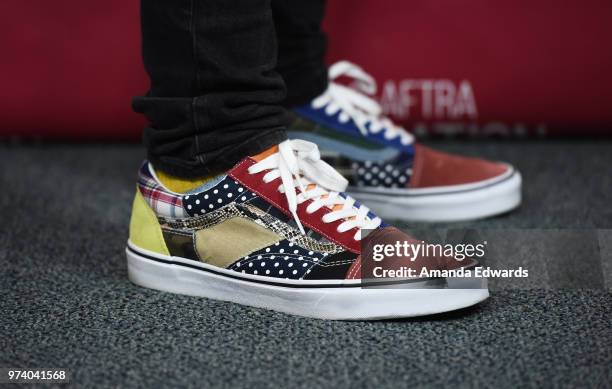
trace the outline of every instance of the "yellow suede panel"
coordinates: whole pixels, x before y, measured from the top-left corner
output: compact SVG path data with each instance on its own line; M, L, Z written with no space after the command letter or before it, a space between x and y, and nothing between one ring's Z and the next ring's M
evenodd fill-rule
M169 255L158 220L153 211L143 197L137 188L133 204L132 212L129 231L129 238L132 243L141 248L155 252L160 254Z
M170 175L165 173L161 171L156 170L155 173L160 182L167 188L172 191L178 193L184 193L196 188L202 185L211 179L217 176L219 174L212 174L208 176L195 178L183 178Z
M281 237L251 220L241 217L233 217L221 223L209 228L197 231L195 235L196 250L201 260L206 263L225 268L226 267L240 258L245 256L252 252L263 248L279 241Z

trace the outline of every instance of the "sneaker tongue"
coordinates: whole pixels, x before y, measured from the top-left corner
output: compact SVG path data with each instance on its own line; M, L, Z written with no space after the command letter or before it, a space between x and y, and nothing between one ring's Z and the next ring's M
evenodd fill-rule
M275 145L263 151L258 154L251 156L251 158L258 162L266 158L267 157L276 153L279 151L278 145Z
M266 158L271 155L276 154L279 150L278 145L275 145L257 154L250 157L251 158L258 162ZM343 205L341 204L335 204L332 208L333 211L337 211L342 209ZM309 190L313 189L317 186L314 184L310 184L306 187L308 191ZM325 198L329 196L328 195L324 195L321 197ZM354 217L352 217L348 219L354 219Z

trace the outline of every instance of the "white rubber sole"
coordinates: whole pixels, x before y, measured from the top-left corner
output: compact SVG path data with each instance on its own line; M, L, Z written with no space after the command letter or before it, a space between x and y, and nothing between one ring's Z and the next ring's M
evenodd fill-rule
M392 288L362 288L359 280L325 281L305 281L281 280L270 277L243 274L182 258L162 255L141 249L128 242L128 248L126 249L129 279L135 284L152 289L181 294L204 297L273 310L290 314L315 318L339 320L371 320L420 316L450 311L472 306L486 299L489 295L486 279L466 279L456 280L463 289L437 288L427 288L425 283L414 283Z
M434 188L410 189L362 188L349 187L348 193L374 211L377 215L385 219L426 222L451 222L477 219L493 216L507 212L519 206L521 202L521 174L512 168L507 173L492 179L473 184L450 186Z

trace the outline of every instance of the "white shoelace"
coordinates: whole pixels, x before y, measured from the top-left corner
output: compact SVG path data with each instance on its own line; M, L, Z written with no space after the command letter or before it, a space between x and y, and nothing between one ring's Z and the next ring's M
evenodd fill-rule
M306 208L306 212L310 214L317 211L322 207L327 207L332 210L321 218L324 223L330 223L342 219L346 219L338 225L337 232L342 233L355 227L362 229L376 229L381 223L381 219L377 217L372 219L368 218L369 209L362 205L356 207L354 199L347 195L343 196L338 192L344 192L348 184L347 180L332 167L321 159L319 151L316 144L301 140L287 140L279 144L279 151L249 167L248 172L254 174L269 170L263 177L263 181L268 183L280 177L282 182L277 189L285 194L289 209L301 232L305 234L304 228L297 214L297 206L307 200L313 200ZM355 241L361 239L360 229L354 236ZM335 205L341 205L342 209L334 210ZM295 190L299 188L300 194Z
M364 136L370 133L375 134L384 130L384 137L389 140L399 137L402 144L407 145L413 143L414 137L403 128L395 124L388 118L382 116L382 109L379 103L370 96L375 95L377 87L374 79L357 65L347 61L341 61L336 63L329 68L329 85L327 90L312 102L312 107L318 109L325 107L326 114L333 115L340 111L339 120L344 123L352 120ZM333 81L343 75L355 79L354 88L350 88Z

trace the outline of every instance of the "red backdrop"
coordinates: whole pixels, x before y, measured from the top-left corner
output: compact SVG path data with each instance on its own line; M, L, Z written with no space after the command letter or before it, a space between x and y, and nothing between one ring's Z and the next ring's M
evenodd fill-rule
M602 134L612 127L612 41L611 4L603 1L567 1L561 3L553 0L492 2L484 0L460 1L414 1L334 0L329 2L325 25L330 37L329 61L345 58L360 64L378 79L384 109L416 133L521 135L528 134ZM140 58L138 0L74 1L50 2L46 0L3 0L0 4L2 19L0 39L0 135L60 137L138 139L144 120L130 110L130 97L146 92L147 82Z

